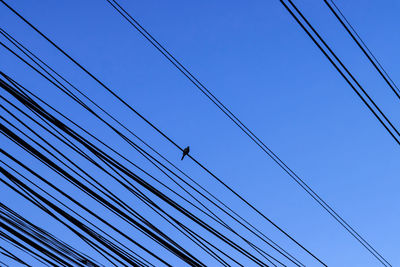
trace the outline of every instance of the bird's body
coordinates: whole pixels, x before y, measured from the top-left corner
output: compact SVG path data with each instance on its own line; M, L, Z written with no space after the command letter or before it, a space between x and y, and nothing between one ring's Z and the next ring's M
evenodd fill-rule
M190 150L190 147L188 146L183 150L183 154L181 160L183 160L185 156L189 154Z

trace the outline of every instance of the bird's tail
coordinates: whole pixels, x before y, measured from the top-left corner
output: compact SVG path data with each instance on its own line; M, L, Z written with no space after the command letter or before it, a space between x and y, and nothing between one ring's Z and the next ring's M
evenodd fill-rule
M184 159L185 155L183 155L181 159L182 161Z

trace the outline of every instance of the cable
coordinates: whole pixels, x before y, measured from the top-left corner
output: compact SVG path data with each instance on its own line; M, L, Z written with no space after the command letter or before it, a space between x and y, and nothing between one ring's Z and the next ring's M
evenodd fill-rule
M0 249L4 251L5 252L0 252L3 255L21 264L29 267L30 265L28 264L24 261L10 252L10 251L1 246L0 245Z
M0 85L25 105L59 127L63 131L70 135L102 160L105 160L124 174L132 178L145 188L152 192L184 214L197 223L212 233L231 246L251 259L261 263L260 261L235 244L217 232L181 206L152 187L112 158L106 155L93 145L88 142L84 138L79 136L65 125L49 114L46 114L44 110L38 106L31 100L27 101L25 98L21 98L16 92L10 91L12 88L0 82ZM47 164L56 170L61 174L72 179L72 177L64 171L52 163L43 155L20 138L13 134L3 126L0 125L3 131L14 140L16 140L20 144L31 151ZM86 187L74 180L81 188L85 188L85 191L91 192L91 195L95 195L97 199L101 199L104 203L104 199L100 197ZM116 207L110 206L114 209Z
M374 67L379 73L395 94L399 100L400 98L400 90L395 83L391 78L384 68L377 59L362 39L354 28L347 19L342 12L338 7L333 0L330 0L331 4L326 0L323 2L328 6L329 10L333 13L338 20L365 55ZM332 4L334 7L333 9ZM337 11L336 13L335 8Z
M2 29L0 29L0 33L10 41L30 59L55 80L63 89L50 80L42 73L35 68L20 57L17 57L55 85L70 97L105 123L115 131L141 154L153 164L155 163L142 153L144 152L159 164L160 164L170 172L205 198L247 229L260 238L270 246L271 246L281 254L297 265L302 265L299 261L278 245L267 237L265 235L239 215L228 207L194 180L184 173L159 153L117 120L94 102L78 89L36 56L20 43ZM70 91L59 81L40 65L42 64L57 76L73 88L113 120L133 135L159 156L165 160L208 194L237 216L243 221L256 231L255 232L223 209L181 178L175 173L162 164L157 160L120 133L117 131L97 115L75 95ZM132 164L137 168L142 169L102 142L70 120L69 121L73 124L117 154ZM50 106L49 107L68 120L68 119ZM189 194L191 194L181 187L177 182L173 180L175 183ZM204 207L204 205L196 198L192 197ZM37 99L42 102L47 106L49 105L39 98ZM264 239L256 233L257 232L268 240ZM11 78L4 76L6 79L11 80ZM165 174L171 179L172 179L169 175ZM31 95L33 93L28 91ZM36 98L38 96L32 95ZM12 53L17 56L13 51ZM12 51L8 48L9 51Z
M371 107L361 95L350 81L340 69L333 60L321 46L312 35L289 8L282 0L280 0L284 6L312 40L318 47L324 55L331 63L351 87L363 101L372 112L375 116L385 127L398 143L397 137L396 139L393 134L382 121L379 117ZM350 234L354 237L376 258L384 265L389 264L387 265L391 266L389 262L384 258L364 239L343 219L327 204L318 196L322 203L338 217L334 218L343 225ZM294 4L291 0L288 1L291 5L306 23L308 26L322 43L328 50L337 61L344 70L346 72L362 91L377 109L380 114L383 114L381 110L377 106L354 77L344 65L341 61L318 33ZM389 123L395 130L398 135L398 132L396 128L389 122ZM384 119L388 121L385 115L383 115Z
M95 232L86 226L81 222L66 212L61 209L53 203L49 201L45 198L37 193L27 186L1 167L0 168L0 172L5 176L13 183L21 188L25 189L33 195L39 200L65 218L64 220L60 219L53 213L49 210L43 206L37 206L40 208L62 224L68 228L83 239L89 241L86 238L70 226L66 224L65 219L69 221L89 235L93 238L118 255L131 265L136 266L135 262L131 260L132 256L125 254L125 255L115 248L112 244ZM23 194L16 188L4 180L0 178L0 180L9 187L26 198L34 204L38 205L30 199L24 194ZM125 266L126 264L119 260L113 255L109 253L106 253L111 257L112 257ZM39 247L36 243L29 242L30 246ZM20 238L24 238L25 242L27 240L23 235L19 235ZM43 253L43 251L39 249L40 252ZM106 252L103 248L102 250Z
M79 214L77 212L67 205L63 203L59 200L37 185L25 176L9 165L4 162L0 160L0 163L2 163L8 168L17 174L37 189L40 190L43 195L46 195L54 200L59 204L63 206L66 209L73 213L96 229L98 231L109 238L122 247L127 251L132 254L136 256L145 262L150 266L155 267L155 266L135 252L104 231L94 224Z
M182 151L184 150L178 145L164 133L137 111L121 98L113 91L91 73L51 40L34 26L6 3L2 0L0 0L4 5L14 13L27 24L39 34L49 42L58 50L68 58L76 65L86 73L104 88L108 91L122 103L142 119L149 125L165 138L177 148ZM259 214L276 228L299 246L311 256L317 260L325 266L327 265L307 249L281 228L279 227L252 205L249 202L245 201L245 203ZM241 196L223 182L203 165L201 164L191 156L189 155L191 159L215 178L227 188L231 191L242 200L245 200Z
M10 124L12 126L19 131L21 132L23 132L14 126L14 125ZM25 124L23 124L24 126L28 128L33 132L32 129L31 129ZM40 139L43 139L41 140L47 143L47 141L46 141L42 138L40 136ZM37 143L33 140L28 136L25 136L27 137L31 140L35 142L35 143ZM14 117L15 116L11 113L9 113L10 115ZM3 120L5 120L8 124L9 122L3 118ZM125 203L125 207L128 207L130 206L127 206ZM24 122L18 121L21 123L22 123ZM56 150L54 147L52 148ZM52 145L48 144L49 145L51 146ZM39 143L38 145L40 146ZM60 153L59 150L58 152ZM72 161L71 163L73 164ZM67 157L66 159L68 159ZM65 164L64 162L63 164ZM113 196L115 196L114 194Z
M44 245L48 248L61 255L65 258L73 261L77 266L83 266L78 262L82 262L83 260L90 261L94 263L95 261L62 241L43 229L42 229L31 223L20 215L6 206L2 203L0 203L0 218L11 226L12 225L16 228L21 232L25 233L25 236L29 236L37 241L35 242Z
M146 30L124 9L118 4L116 0L106 0L121 15L160 52L204 94L247 135L283 169L309 194L332 216L349 232L362 244L372 248L373 252L375 250L328 205L301 179L275 154L250 130L224 105L196 78L173 56ZM397 129L393 125L355 79L344 66L338 58L334 55L341 65L356 83L378 111L383 118L395 132L394 134L372 108L343 74L342 75L357 94L363 101L395 140L396 142L400 144L398 137L399 133ZM279 0L299 23L300 23L294 14L282 0ZM289 1L290 3L307 23L311 27L312 27L305 18L290 0ZM327 48L333 54L334 54L329 47ZM322 41L325 45L327 44L323 41ZM314 30L313 31L320 37ZM337 68L339 72L342 72Z

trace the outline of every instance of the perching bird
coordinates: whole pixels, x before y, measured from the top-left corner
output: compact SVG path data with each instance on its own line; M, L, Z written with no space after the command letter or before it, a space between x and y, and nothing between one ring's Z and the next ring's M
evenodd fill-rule
M190 148L188 145L183 151L183 154L181 160L183 160L185 156L189 154Z

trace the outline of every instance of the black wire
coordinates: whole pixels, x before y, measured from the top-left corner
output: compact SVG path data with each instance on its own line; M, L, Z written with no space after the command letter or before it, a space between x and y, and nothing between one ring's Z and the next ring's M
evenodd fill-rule
M157 196L192 220L229 245L237 250L250 259L261 264L262 262L242 248L231 241L214 229L177 203L157 190L116 161L88 142L74 132L61 122L56 119L34 104L33 103L27 103L25 99L21 98L14 92L8 91L13 95L22 103L28 107L38 112L48 120L64 131L83 145L98 157L107 161L124 174L132 178L145 188ZM43 155L10 132L2 126L3 131L7 132L7 135L11 135L20 141L17 142L22 142L23 146L28 148L43 160L62 174L70 178L70 175L52 163ZM0 85L7 90L12 89L0 82ZM101 197L91 191L91 194L95 194L96 198L100 198ZM89 189L80 184L85 190L89 190ZM101 198L102 203L105 200ZM117 207L113 206L113 209Z
M17 118L11 113L9 113L10 115L16 119L26 127L32 132L34 131L31 129L25 124ZM50 146L54 149L60 154L61 154L57 149L53 147L46 141L43 138L39 137L39 138ZM24 134L25 135L24 133L13 125L8 122L8 121L3 118L3 120L4 120L15 128L20 132ZM44 149L42 146L35 141L33 140L28 136L27 136L28 138L40 146ZM125 207L130 207L125 204L124 208ZM69 162L76 166L73 162ZM62 157L65 157L68 161L68 158L64 156ZM78 174L82 179L84 177L82 177ZM5 111L9 112L8 110ZM37 121L34 122L38 123ZM66 164L64 163L63 163L64 165ZM114 197L116 196L114 195L113 195ZM46 148L45 150L47 151ZM27 115L26 113L25 115ZM62 162L61 160L60 162ZM82 169L81 171L83 171ZM133 193L135 193L134 191Z
M61 223L69 229L89 245L93 248L101 255L105 258L112 264L115 266L117 265L111 261L110 258L104 256L104 253L108 255L119 262L119 263L124 264L113 255L109 253L82 235L70 226L66 224L64 220L61 220L47 208L38 202L36 198L36 194L30 190L25 188L27 187L20 183L19 183L14 179L10 179L20 190L24 191L25 194L22 193L15 188L7 184L9 187L37 206L51 216ZM86 227L87 228L83 229L86 233L89 233L93 237L98 241L101 236ZM105 245L115 253L121 256L121 254L115 248L108 246L110 243L109 241L108 244L103 243L108 241L103 239L99 241L104 245ZM79 225L83 225L79 223L78 226L74 220L74 224L82 229ZM125 257L124 260L128 259L128 262L133 263L129 259ZM35 198L28 197L28 195L31 196L33 195ZM75 265L81 265L79 264L75 262ZM83 259L79 259L80 263ZM134 256L132 259L135 262ZM44 251L38 250L42 253ZM99 251L100 248L103 252ZM0 166L0 172L2 169ZM52 247L49 248L53 249ZM61 255L64 256L66 255Z
M126 257L117 250L115 249L106 242L97 234L92 230L88 228L83 224L73 217L43 197L38 194L21 182L11 174L5 170L0 166L0 172L4 174L7 178L15 184L17 184L21 186L27 190L34 195L38 199L39 199L47 205L49 206L66 219L85 232L110 249L116 254L120 256L126 260L130 264L136 266L135 262ZM49 210L46 208L38 206L40 208L61 223L67 227L76 234L82 238L86 239L63 220L59 218ZM26 198L25 195L20 192L14 187L8 183L4 180L0 178L1 181L12 189ZM119 262L125 266L125 264L111 254L103 250L105 252L111 257L112 257ZM32 200L27 198L30 202ZM35 242L34 244L36 247L37 245ZM31 247L33 245L30 243ZM118 265L112 264L116 266Z
M55 187L46 180L42 178L37 174L35 173L20 162L4 151L2 151L4 154L17 163L25 168L34 175L40 179L63 195L83 209L104 223L108 226L122 235L130 241L137 245L144 250L165 264L168 265L167 263L150 251L145 248L122 232L117 229L95 214L85 207L83 206L78 202L71 198L63 192L59 190L59 189Z
M171 266L153 253L138 243L128 236L122 231L115 227L99 216L88 209L79 202L78 202L69 195L64 192L58 188L28 167L18 160L6 152L5 151L1 151L2 153L32 174L39 179L52 188L72 202L77 205L81 208L112 229L123 236L128 240L134 244L138 246L151 255L159 260L163 263L168 266Z
M0 29L0 33L4 36L49 75L62 86L65 90L61 89L58 85L54 84L65 93L109 126L111 126L95 114L77 97L71 92L66 88L53 76L46 71L36 60L43 64L52 71L59 77L66 82L76 90L97 107L104 112L115 121L126 129L137 138L153 151L166 160L163 156L156 151L141 139L128 129L124 126L117 120L105 111L74 86L67 81L60 75L38 58L21 44L11 36L7 33L4 30ZM291 261L298 266L304 265L278 245L266 236L240 216L228 207L218 199L185 174L183 173L187 177L194 182L209 194L215 199L222 204L237 216L244 221L253 228L259 233L269 240L268 241L259 236L259 235L239 221L229 213L222 209L222 210L239 223L254 234ZM181 180L188 185L193 189L215 205L220 209L221 209L217 204L213 202L196 189L174 173L169 169L167 170L171 172ZM50 81L47 77L35 68L20 57L19 58L44 77ZM136 150L140 149L139 153L143 154L142 151L154 159L154 158L145 151L133 143L134 147ZM132 141L128 140L126 137L121 135L121 133L117 132L125 140L132 146ZM209 211L213 213L207 208L198 200L191 195L193 198ZM174 179L174 183L175 183L189 194L186 190L181 187ZM255 246L247 241L245 242L249 243L253 248ZM130 162L136 167L140 169L141 168ZM98 141L100 140L90 135ZM112 151L122 156L114 150ZM166 174L171 180L172 178ZM152 161L151 160L145 156L148 160ZM259 250L259 247L254 249ZM9 80L11 78L5 77ZM79 125L78 127L83 130ZM172 163L167 160L171 165ZM266 253L270 257L272 256ZM14 52L12 53L17 56ZM111 128L116 131L113 127ZM163 165L164 169L166 167ZM172 165L176 168L178 167ZM177 169L181 172L183 171ZM9 49L9 51L13 51ZM53 84L55 83L51 81ZM34 57L35 59L31 58ZM105 145L104 143L101 144Z
M25 224L30 226L31 227L38 233L43 236L44 236L52 242L52 244L63 248L70 253L73 253L74 257L78 258L80 260L89 260L94 262L95 260L87 255L81 252L67 244L55 236L43 229L33 224L23 217L3 204L1 203L0 202L1 207L14 216L19 220ZM0 162L1 162L10 168L11 167L6 164L0 160Z
M6 113L7 112L13 117L27 128L58 153L64 157L67 160L81 171L83 172L100 186L103 187L96 180L75 164L67 157L41 137L35 133L32 129L20 120L13 115L12 113L5 109ZM56 157L50 152L31 138L28 136L5 119L0 116L0 117L14 128L16 129L23 134L32 141L34 142L62 163L80 177L93 186L94 186L94 185L79 174L73 170L66 164L63 161ZM112 197L108 196L111 200L112 199L118 203L122 202L124 206L121 207L125 208L128 207L128 212L130 212L129 208L130 208L127 204L123 203L120 199L110 192L109 190L105 189L108 193L112 195ZM43 127L42 125L32 118L28 117L36 123ZM101 191L98 187L95 186L96 190L97 189ZM28 115L24 113L25 116L29 116ZM18 109L21 113L22 111ZM18 108L16 107L14 106L14 108ZM59 136L53 135L57 137ZM60 139L60 140L64 142L64 141ZM114 199L116 198L117 200Z
M32 253L20 247L16 244L13 243L2 236L1 237L1 232L0 235L0 239L1 239L6 242L8 243L19 250L27 254L36 260L42 263L44 265L49 266L51 265L49 265L40 259Z
M294 4L291 0L288 0L291 5L306 23L307 25L322 43L328 50L343 69L350 77L356 84L378 112L389 125L393 129L397 135L397 138L377 114L374 110L373 113L375 116L400 146L399 136L400 134L397 129L381 110L352 74L324 40L314 28L300 11ZM339 71L340 68L330 60L331 62L339 72L342 75L352 88L363 101L365 104L366 102L365 100L357 90L353 84L347 79L342 71ZM372 112L372 108L368 105L367 105L370 109ZM326 58L329 55L325 54ZM282 0L279 1L283 2ZM306 30L305 28L302 29Z
M338 7L333 0L330 0L331 4L326 0L323 2L328 6L329 10L333 13L338 20L358 46L367 57L371 63L379 73L395 94L400 100L400 90L380 63L365 43L354 28L347 19L342 12ZM332 4L334 7L333 9ZM336 13L335 8L337 11Z
M80 255L82 254L74 250L74 249L69 247L68 245L64 244L62 244L62 245L67 247L70 251L72 249L77 256L72 255L75 257L79 257L78 258L79 261L86 260L94 260L84 255ZM43 209L45 209L41 204L37 202L37 200L32 197L32 194L26 192L26 190L18 185L19 184L15 184L20 188L20 190L24 191L27 195L31 196L31 198L29 200L39 207ZM98 250L92 246L93 245L89 243L87 244L91 246L96 250ZM87 240L83 238L84 241L87 242ZM59 243L61 242L59 241L55 240ZM61 243L63 243L62 241ZM125 254L127 254L126 252Z
M32 181L22 174L4 162L0 160L0 163L2 163L14 172L16 173L23 178L33 186L38 189L44 194L48 196L64 207L66 209L73 213L89 224L104 235L105 235L110 239L111 239L119 245L123 247L128 251L136 256L145 262L149 265L154 267L154 265L149 262L138 254L129 248L107 233L91 222L79 214L74 210L72 209L67 205L63 203L62 202L34 183Z
M6 231L10 233L31 246L32 247L51 258L56 262L64 266L71 266L67 262L57 255L53 253L39 245L20 233L15 230L11 227L7 225L0 221L0 227ZM0 172L2 172L1 167L0 168ZM4 180L0 178L1 182L2 181Z
M10 155L6 155L9 157L10 157ZM16 160L14 158L11 159ZM20 163L19 161L18 163ZM65 196L65 195L64 194L64 196Z
M20 132L22 133L32 141L39 145L40 147L40 144L39 144L28 136L26 135L20 130L3 118L2 119L4 120ZM26 127L32 132L34 131L27 126L27 125L22 122L17 118L16 119ZM46 142L43 138L39 137L39 138L50 146L57 151L56 149ZM15 116L11 113L9 113L9 114L15 118ZM193 240L189 237L188 238L190 239L197 244L197 242ZM123 207L128 207L128 208L130 207L125 204L124 204L125 206ZM60 162L67 166L66 164L61 161ZM176 226L170 222L175 228ZM167 221L169 220L164 217L162 218L166 219ZM145 202L146 205L150 205L149 204ZM187 234L183 233L183 234L187 236ZM138 193L134 192L132 192L136 194ZM180 232L181 230L177 228ZM144 201L143 199L140 200ZM211 255L211 256L215 257L212 255ZM7 109L6 111L8 112ZM43 146L42 148L44 149ZM58 152L60 153L59 150ZM151 206L150 207L153 209ZM68 159L67 157L66 159Z
M300 184L306 191L311 190L317 197L320 201L314 198L321 205L322 205L321 201L322 199L292 171L264 144L225 106L201 83L174 57L148 32L124 9L114 0L107 0L114 8L159 51L193 83L204 94L215 104L243 131L262 148L259 143L268 150L268 152L263 149L269 156L273 158L273 156L277 159L276 163L284 169L285 166L295 177L299 179L302 184L306 186L306 189ZM399 135L398 131L364 90L361 86L347 70L337 57L335 57L345 69L378 111L394 130ZM370 109L397 142L399 142L398 140L370 107ZM335 212L328 206L334 213L337 216L349 227L356 233L356 235L366 242L361 236L356 232ZM297 8L293 4L290 0L289 1L299 13L305 21L307 21ZM280 2L286 7L285 3L282 1ZM294 14L288 9L288 10L293 16ZM111 1L115 3L118 7L115 6ZM328 213L335 217L331 212ZM247 133L244 129L245 129L249 132ZM358 92L356 93L361 97ZM323 204L328 205L324 202Z
M263 144L265 148L261 147L256 140L260 141L238 118L224 105L196 78L173 56L156 40L124 9L115 1L111 0L116 4L111 3L111 1L107 0L114 9L120 14L137 30L160 52L183 74L210 100L226 115L245 133L271 157L276 162L280 165L273 157L270 153L274 153L270 149ZM212 173L189 154L188 157L192 159L196 163L205 170L239 198L283 233L319 262L324 265L324 263L303 246L284 231L240 195ZM120 8L124 13L119 10Z
M392 136L397 142L398 140L393 134L387 127L376 113L362 96L348 78L327 53L316 40L314 37L301 22L289 7L281 0L280 1L289 12L296 21L318 47L324 55L341 75L351 87L367 106L375 116ZM380 258L379 252L378 255L374 253L375 249L358 234L354 229L325 202L316 194L310 189L310 190L326 207L328 212L328 208L332 213L330 213L339 223L377 259L385 266L387 265L383 262L387 262L385 258ZM376 107L377 107L375 103L364 90L358 82L354 77L348 70L337 56L318 33L294 4L291 0L288 1L291 5L306 23L313 32L324 45L351 78L358 86L372 103ZM397 131L394 127L389 120L389 124ZM383 114L379 108L376 109L382 114ZM385 115L382 116L388 121Z
M153 226L152 229L156 231L160 234L161 234L165 237L168 237L164 234L162 234L162 231L161 233L158 229ZM170 242L177 244L172 240L172 239L168 238ZM139 227L143 227L139 224L136 224L135 220L134 223L137 225L139 225ZM57 169L54 165L51 164L51 165ZM180 247L180 251L181 250L184 248ZM130 219L129 217L125 217L126 220L126 218ZM81 141L82 143L82 140L78 140ZM63 173L62 170L61 173ZM151 232L146 232L149 233ZM183 256L182 254L181 256Z
M38 233L38 229L32 224L26 224L26 220L23 220L18 214L11 212L11 210L6 207L0 202L0 218L10 226L12 226L20 231L20 232L25 233L25 236L29 236L35 240L37 244L41 244L45 246L51 250L61 255L66 259L71 261L78 266L82 266L79 261L82 257L77 251L68 247L61 243L62 242L57 243L55 239L49 236L47 232Z
M66 258L70 258L70 256L77 260L78 262L74 261L74 265L77 265L82 266L81 262L82 263L85 262L89 262L93 265L99 266L91 259L85 257L79 252L67 245L61 241L55 238L45 231L33 225L22 218L21 219L18 215L13 215L17 217L18 218L13 220L16 221L20 220L19 221L23 220L24 223L28 223L33 229L37 230L32 232L38 232L42 233L42 236L37 234L36 237L34 235L33 237L43 243L42 239L45 239L45 245L51 249L56 251L57 253L57 249L62 252L61 255L62 255ZM44 210L48 210L42 206L40 208ZM20 225L24 226L24 225L20 223ZM135 263L137 263L137 260L135 260ZM141 264L140 266L145 266ZM14 184L18 185L17 183ZM28 229L30 228L29 226Z
M153 253L149 251L138 243L125 234L121 231L114 227L109 223L108 223L97 215L92 212L81 204L57 188L46 180L41 177L36 173L20 162L18 161L9 154L6 152L0 149L0 151L8 157L13 160L26 169L34 175L53 188L63 195L65 197L66 197L81 208L90 213L90 214L98 219L114 230L121 234L129 240L139 246L146 251L158 259L162 262L169 266L171 266L165 262L165 261L157 256ZM163 243L163 240L159 242Z
M283 265L283 264L269 254L267 253L248 241L236 232L231 228L226 226L226 224L223 224L224 228L225 227L237 235L242 239L256 250L259 252L261 251L262 252L273 259L279 263ZM143 170L141 169L143 171L152 178L156 180L158 182L165 186L164 184L163 184L158 180L154 177L149 174ZM171 177L162 170L160 169L163 173L164 173L171 179L173 178ZM269 245L275 249L272 245L265 240L262 241L266 242ZM197 200L195 197L188 192L186 191L189 194L195 199ZM12 105L20 111L23 112L20 110L12 104L10 103L8 103ZM292 260L285 255L286 254L282 254L290 260ZM155 163L150 160L152 159L148 159L152 162L153 165ZM10 115L14 117L13 114L10 113ZM196 206L194 205L198 210L199 208ZM190 201L189 204L193 205ZM140 150L139 152L142 154L143 154ZM129 162L133 164L132 162L128 160ZM137 168L141 168L139 167L135 165ZM171 190L168 186L167 188L170 190ZM206 213L206 215L210 216L210 215ZM221 224L221 222L217 221L217 222ZM128 143L132 145L129 141ZM181 179L178 175L177 177ZM186 202L187 200L183 198ZM201 212L205 212L201 210L200 208ZM297 266L298 264L294 262ZM28 115L24 113L26 116ZM147 158L145 154L144 156ZM215 219L211 217L211 218L215 220ZM263 257L265 256L261 254ZM53 134L52 132L49 133ZM173 193L177 194L176 192ZM202 204L201 202L198 203ZM280 252L279 250L276 251ZM9 101L7 100L6 100L7 102ZM135 149L137 149L136 146ZM158 165L157 168L159 168ZM176 175L175 172L174 175ZM96 139L99 141L97 138ZM220 220L218 217L217 218Z
M102 108L58 73L35 55L14 38L2 29L0 27L0 32L5 37L34 62L44 70L45 69L39 65L42 64L70 86L73 88L86 99L92 103L114 121L126 130L151 150L186 177L205 192L235 215L252 228L259 234L268 240L265 240L254 232L233 216L201 193L179 177L183 181L200 194L232 218L261 239L295 264L304 266L303 264L260 231L245 219L239 215L206 189L190 177L143 140L124 125L118 120ZM47 106L68 120L86 133L90 135L98 141L129 162L130 161L102 142L67 118L35 95L28 91L32 95ZM69 90L66 94L76 101L84 107L87 108L87 106L82 104L83 102L76 99L80 99L75 96ZM148 155L149 154L139 147L144 152ZM53 79L58 80L52 76L51 76ZM61 85L61 82L57 82Z
M44 77L50 81L60 89L64 92L66 93L63 89L59 88L59 86L52 81L50 80L41 73L35 68L20 57L18 56L21 60L22 60L32 68L42 75ZM93 113L88 107L83 104L78 100L76 100L75 96L71 96L70 94L71 92L67 90L68 91L67 95L68 95L78 102L80 104ZM254 248L258 251L259 251L259 248L256 247L252 244L247 241L246 242L248 243ZM274 247L272 246L272 247L283 255L288 258L285 254L283 254L278 250ZM277 261L277 260L267 253L263 252L264 253L270 257ZM267 242L267 244L271 246L271 244L269 243L265 240L262 241ZM12 80L8 77L7 77L3 74L8 80ZM272 242L273 243L280 248L276 243ZM293 263L293 260L289 258L289 261L290 259ZM2 45L6 47L3 43ZM110 126L108 123L106 124L109 126ZM14 52L13 53L17 56ZM53 76L50 77L54 78ZM298 265L297 263L294 264ZM10 50L11 52L13 51L11 50ZM32 59L31 56L30 59ZM13 81L12 81L13 83L15 82ZM105 121L103 120L102 120L103 122ZM278 262L280 263L279 260ZM26 54L25 52L24 54ZM224 212L226 212L225 210ZM124 138L125 140L125 137ZM290 257L290 254L289 255ZM264 255L263 256L264 258Z
M23 123L23 125L29 129L33 132L32 129L31 129L25 124L22 122L17 118L16 119L21 123ZM11 124L9 124L11 125L15 128L22 133L24 133L13 125ZM11 113L9 113L9 114L15 118L15 116ZM32 140L28 135L27 137L36 143L34 140ZM3 118L3 120L5 120L8 124L9 122ZM41 138L42 140L43 141L47 143L46 141ZM5 111L9 112L8 110ZM163 212L162 208L161 211ZM147 205L149 204L147 203L146 203ZM154 208L152 207L151 207L152 209ZM235 260L233 259L232 259L233 261ZM240 265L239 262L238 264ZM54 147L53 149L55 149ZM165 220L165 217L164 218Z
M32 250L28 247L21 243L17 240L2 231L0 231L0 238L4 240L10 244L20 249L33 257L37 260L45 265L50 266L54 265L54 263L50 262L49 259L46 258L36 252Z
M86 73L104 88L108 91L122 103L142 119L149 125L165 138L176 147L182 151L184 150L158 128L153 124L126 102L121 98L113 91L91 73L52 41L28 21L24 18L16 11L7 4L2 0L0 0L3 4L19 17L33 29L49 42L58 50L68 58L76 65ZM209 170L203 165L201 164L190 155L188 155L191 159L220 182L222 184L231 191L243 201L250 207L258 213L265 219L269 222L276 228L299 246L310 255L317 260L322 264L326 266L323 262L302 245L297 241L290 235L281 228L276 225L273 221L266 217L262 212L257 209L232 189L216 176Z
M5 252L0 252L0 253L9 258L12 259L17 262L26 266L32 267L30 266L32 265L30 265L24 261L20 258L16 256L11 252L5 248L1 246L0 245L0 249L1 249Z

